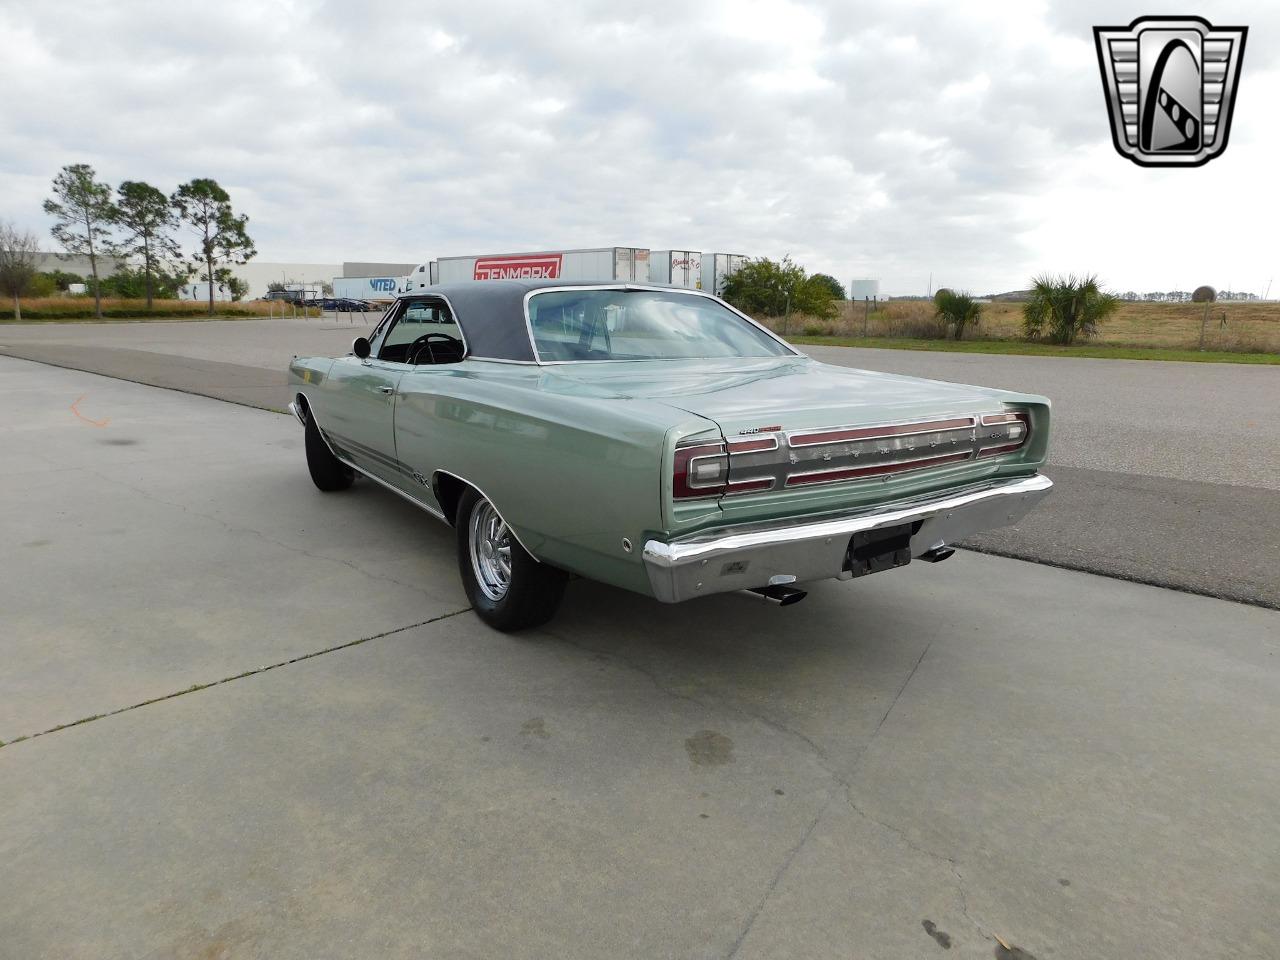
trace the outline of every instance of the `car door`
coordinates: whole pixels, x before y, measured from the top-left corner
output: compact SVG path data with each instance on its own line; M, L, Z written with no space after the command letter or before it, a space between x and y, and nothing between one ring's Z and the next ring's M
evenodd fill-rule
M402 302L396 306L386 330L375 335L372 354L364 360L353 355L335 361L325 382L327 394L326 419L322 426L343 455L363 471L398 488L403 488L404 478L396 452L393 421L396 390L400 379L412 367L405 359L407 344L403 338L414 339L416 328L411 324L405 327L402 323L410 304Z
M397 341L408 344L407 355L411 368L398 384L395 417L395 443L408 490L415 498L433 500L431 477L441 461L438 445L442 417L449 419L453 414L451 382L464 371L467 351L465 336L447 300L441 297L415 298L413 307L407 312Z

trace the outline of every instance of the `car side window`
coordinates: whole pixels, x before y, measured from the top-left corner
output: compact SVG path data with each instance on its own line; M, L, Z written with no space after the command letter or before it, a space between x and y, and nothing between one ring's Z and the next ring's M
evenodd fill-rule
M433 298L406 300L382 341L378 355L381 360L419 365L428 364L457 363L465 357L465 346L462 332L445 301Z

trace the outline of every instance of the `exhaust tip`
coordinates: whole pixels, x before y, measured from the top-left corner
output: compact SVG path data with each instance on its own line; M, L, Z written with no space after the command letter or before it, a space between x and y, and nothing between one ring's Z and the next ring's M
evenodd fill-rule
M751 588L747 592L763 597L781 606L785 606L797 603L807 597L807 592L785 585L774 585L760 588Z

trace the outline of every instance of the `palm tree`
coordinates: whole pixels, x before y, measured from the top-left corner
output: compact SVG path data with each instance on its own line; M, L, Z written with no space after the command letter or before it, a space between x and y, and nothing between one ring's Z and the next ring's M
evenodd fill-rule
M981 313L981 305L966 293L958 293L945 289L938 291L934 298L938 319L941 323L944 334L949 327L954 329L955 340L961 340L965 329L970 324L977 326Z
M1078 338L1091 338L1097 331L1098 324L1117 310L1120 305L1119 298L1100 289L1095 275L1076 276L1072 274L1056 276L1046 274L1033 279L1030 295L1023 308L1025 336L1030 340L1044 339L1051 343L1069 345Z

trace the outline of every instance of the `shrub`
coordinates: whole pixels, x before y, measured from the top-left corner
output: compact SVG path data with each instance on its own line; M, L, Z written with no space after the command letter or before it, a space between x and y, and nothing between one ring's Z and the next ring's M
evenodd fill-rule
M142 299L146 297L147 291L146 273L143 269L126 266L100 280L101 293L105 297L124 299ZM153 296L158 300L177 299L179 288L185 280L184 276L168 273L162 269L154 269L152 275Z
M948 290L940 290L935 297L936 315L943 328L944 332L948 329L953 330L955 340L962 339L965 328L970 325L977 326L981 313L981 306L968 293L958 293Z
M1046 340L1051 343L1069 345L1078 338L1086 339L1096 334L1098 325L1119 308L1121 302L1119 298L1100 289L1095 275L1076 276L1072 275L1054 276L1045 274L1034 279L1030 293L1023 309L1024 334L1028 340Z
M776 317L797 313L825 319L833 318L836 314L835 301L830 286L816 277L808 277L803 269L786 256L780 263L764 258L749 261L726 279L723 291L724 299L746 313L759 316Z

